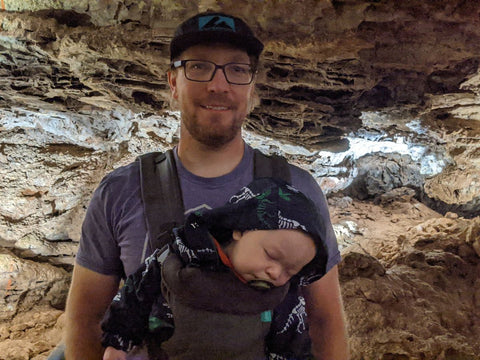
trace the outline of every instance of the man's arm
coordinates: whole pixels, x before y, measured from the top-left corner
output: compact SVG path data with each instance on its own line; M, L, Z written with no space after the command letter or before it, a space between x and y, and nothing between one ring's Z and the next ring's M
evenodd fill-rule
M101 344L101 332L100 323L107 308L110 304L118 289L119 279L117 276L111 276L100 274L79 265L75 263L73 275L66 306L66 330L65 337L66 349L65 354L67 360L88 360L102 359L103 350Z
M349 352L345 320L339 282L338 271L338 267L334 266L326 275L319 280L307 286L304 291L304 295L306 302L306 306L309 322L309 332L312 342L312 350L316 360L345 360L349 359Z

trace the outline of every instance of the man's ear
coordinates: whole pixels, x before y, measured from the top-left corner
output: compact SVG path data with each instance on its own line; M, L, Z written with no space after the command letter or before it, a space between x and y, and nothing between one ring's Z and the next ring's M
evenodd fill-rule
M178 99L178 96L176 83L177 71L168 71L167 75L168 77L168 81L171 92L172 98L176 100Z
M233 230L232 234L232 238L237 241L241 239L243 235L243 232L242 232L238 230Z

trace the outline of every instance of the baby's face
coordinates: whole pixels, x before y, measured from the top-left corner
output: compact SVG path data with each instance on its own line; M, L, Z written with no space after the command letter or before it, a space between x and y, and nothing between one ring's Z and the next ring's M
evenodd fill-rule
M313 240L304 232L297 230L285 230L263 230L247 231L242 233L238 231L233 232L233 242L229 244L225 250L236 272L248 282L261 280L268 282L275 286L281 286L286 283L314 258L316 250Z

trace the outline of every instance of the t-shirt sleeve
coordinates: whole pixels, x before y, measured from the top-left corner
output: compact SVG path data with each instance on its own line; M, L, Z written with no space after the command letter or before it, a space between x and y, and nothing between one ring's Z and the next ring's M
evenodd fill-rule
M327 202L324 194L320 187L311 174L305 170L293 165L290 165L292 185L302 192L313 201L316 205L320 214L324 220L326 228L326 239L324 239L328 254L328 258L326 270L327 272L341 261L341 257L335 233L331 221Z
M80 243L76 258L78 264L91 270L106 275L123 275L123 267L120 258L120 250L115 240L112 222L112 216L114 196L112 186L112 175L107 175L101 182L95 191L88 207L82 227Z

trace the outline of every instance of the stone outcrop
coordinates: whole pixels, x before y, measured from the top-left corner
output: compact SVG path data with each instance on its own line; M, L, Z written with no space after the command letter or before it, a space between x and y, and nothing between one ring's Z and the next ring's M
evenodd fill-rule
M21 313L10 322L0 323L0 360L46 360L53 346L61 341L62 337L62 331L64 320L63 312L47 306L40 306L31 311Z
M20 258L6 251L1 251L0 258L0 321L9 320L16 314L31 310L34 306L43 305L49 305L55 308L62 309L64 308L70 277L66 271L60 268L51 265L38 263Z
M435 218L411 228L407 233L398 237L396 253L390 258L376 259L361 247L352 245L344 253L344 259L340 267L343 294L350 326L349 332L355 359L478 359L480 348L479 334L480 330L480 282L478 277L480 273L479 243L480 239L480 218L469 220L450 215L444 218Z

